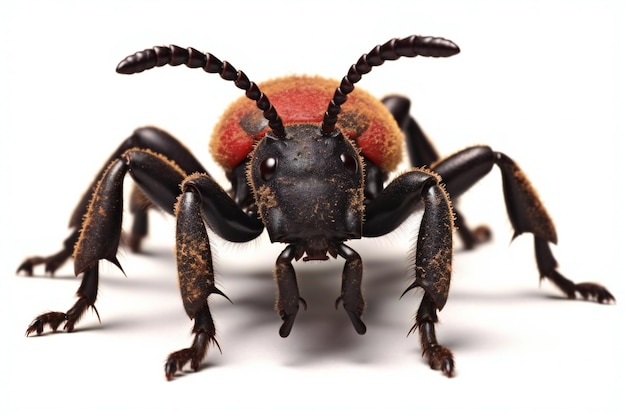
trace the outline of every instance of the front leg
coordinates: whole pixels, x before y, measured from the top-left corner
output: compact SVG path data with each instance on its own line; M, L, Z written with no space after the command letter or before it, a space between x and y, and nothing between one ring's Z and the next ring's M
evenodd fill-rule
M414 268L414 280L404 293L418 287L425 289L421 304L417 312L415 324L411 330L418 329L422 343L423 352L432 368L441 370L448 377L453 376L454 364L452 352L438 343L435 333L435 324L437 320L436 309L442 310L447 300L451 274L452 252L452 237L454 226L454 218L449 197L444 189L439 176L427 169L415 169L400 176L391 182L376 199L370 202L366 207L364 231L364 236L379 236L390 232L395 229L417 209L420 202L424 203L424 213L418 234Z
M410 333L418 329L422 348L423 355L427 358L431 369L440 370L448 377L452 377L454 373L454 361L452 352L447 348L439 344L435 331L435 324L438 320L436 306L431 297L424 296L415 317L415 324L410 331Z
M221 294L214 284L214 276L209 239L201 215L201 200L194 188L190 187L181 195L176 208L177 217L176 238L176 256L181 295L185 309L189 317L195 321L193 329L194 339L191 347L174 352L168 356L165 366L166 379L171 380L178 371L189 361L192 370L196 371L206 353L209 343L213 343L220 348L215 338L215 328L207 301L208 296L214 293Z
M226 297L215 285L211 246L207 229L207 225L220 236L231 241L248 241L258 236L263 230L262 224L257 219L248 217L226 194L212 178L205 174L193 174L185 179L181 185L183 192L177 201L175 212L177 220L176 231L176 257L180 290L184 308L190 319L194 320L193 334L194 338L191 346L171 353L165 362L165 376L170 381L188 362L192 370L196 371L207 352L208 347L211 342L220 349L215 336L216 331L208 303L208 297L214 294Z

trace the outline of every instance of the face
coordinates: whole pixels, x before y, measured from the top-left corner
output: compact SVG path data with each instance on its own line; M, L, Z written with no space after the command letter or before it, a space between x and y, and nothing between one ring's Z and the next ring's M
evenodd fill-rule
M337 132L328 136L321 135L319 126L300 124L286 127L287 136L284 140L268 135L260 140L252 155L248 170L248 177L253 187L259 212L272 241L300 244L309 253L326 251L332 243L361 237L363 210L363 172L361 160L353 144Z

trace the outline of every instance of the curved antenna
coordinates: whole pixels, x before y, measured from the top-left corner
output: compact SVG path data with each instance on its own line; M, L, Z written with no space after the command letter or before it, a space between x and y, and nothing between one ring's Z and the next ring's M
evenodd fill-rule
M354 90L354 85L366 74L371 71L372 67L381 65L386 61L395 60L401 57L413 57L417 56L432 57L447 57L460 53L460 48L450 40L436 37L424 37L415 35L402 39L392 39L382 45L375 46L368 54L362 55L356 63L351 66L347 74L342 80L340 86L336 89L333 99L330 101L322 123L322 130L325 135L329 135L334 131L338 116L341 111L341 105L345 103L350 93Z
M116 71L122 74L133 74L164 65L177 66L183 64L190 68L201 68L206 72L219 74L222 79L233 82L239 88L245 91L246 97L255 101L258 108L262 110L270 128L275 135L280 138L286 138L284 126L280 117L273 106L263 92L261 92L256 83L250 81L245 73L235 68L228 62L220 60L210 53L204 53L192 48L184 48L174 45L168 46L159 46L137 52L127 57L118 64Z

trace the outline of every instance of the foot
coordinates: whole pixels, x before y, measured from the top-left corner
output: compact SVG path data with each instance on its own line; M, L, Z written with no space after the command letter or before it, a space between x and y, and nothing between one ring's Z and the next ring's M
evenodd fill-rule
M588 300L596 301L599 303L608 303L615 302L615 298L606 288L601 285L593 283L580 283L574 285L575 292L579 294L583 299Z
M571 299L577 299L577 294L586 300L595 301L602 304L615 302L615 297L603 286L599 284L588 282L577 284L566 278L557 271L553 270L545 276L550 280Z
M18 273L23 272L28 276L33 276L33 268L38 265L45 264L45 273L46 273L52 276L55 272L71 255L66 249L47 257L36 256L25 259L19 266L16 272Z
M478 245L485 243L491 240L492 236L491 230L487 226L483 225L477 227L473 229L468 228L464 224L461 228L458 224L457 229L465 250L470 250L474 248Z
M194 372L198 370L201 362L205 355L207 350L208 344L212 342L221 351L220 347L214 336L201 332L196 335L191 347L187 348L171 353L168 357L165 364L165 375L167 380L170 381L173 379L177 372L182 371L183 367L189 362L190 367Z
M63 329L68 332L72 332L74 330L75 324L79 321L83 314L88 308L92 308L100 322L100 316L94 304L89 302L85 298L80 298L67 313L59 312L50 312L42 314L36 317L29 326L26 331L26 336L30 336L33 332L40 336L42 334L46 325L50 327L53 332L56 332L60 325L65 322Z
M427 357L431 369L443 371L441 372L448 377L452 377L454 372L454 361L452 352L446 348L442 346L437 344L426 347L423 351L423 356Z

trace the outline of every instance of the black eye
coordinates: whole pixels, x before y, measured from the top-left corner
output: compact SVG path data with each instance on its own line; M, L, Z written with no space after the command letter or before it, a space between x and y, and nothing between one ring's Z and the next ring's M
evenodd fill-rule
M340 156L340 158L346 170L352 173L356 173L358 169L358 164L355 158L351 155L346 152L343 152Z
M273 176L275 172L277 164L277 160L271 157L262 161L259 168L261 177L263 181L269 181Z

